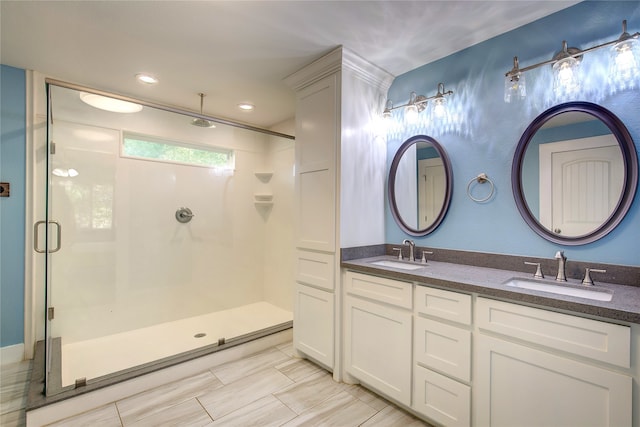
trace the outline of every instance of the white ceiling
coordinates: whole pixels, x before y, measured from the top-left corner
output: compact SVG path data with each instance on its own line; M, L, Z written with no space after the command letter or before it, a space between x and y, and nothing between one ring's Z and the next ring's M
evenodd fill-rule
M200 106L197 92L206 93L204 113L264 127L269 127L294 116L294 94L283 82L284 78L338 46L344 46L396 76L579 2L577 1L227 1L18 1L0 0L1 40L0 60L6 65L39 71L50 77L99 89L198 111ZM134 75L140 72L152 73L161 80L157 86L144 86L135 81ZM247 114L235 108L240 101L255 104L256 110Z

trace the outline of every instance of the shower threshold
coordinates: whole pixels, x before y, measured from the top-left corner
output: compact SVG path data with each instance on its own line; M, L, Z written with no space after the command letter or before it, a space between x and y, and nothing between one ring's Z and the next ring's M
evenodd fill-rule
M292 313L261 302L237 308L167 323L107 337L103 340L92 340L89 347L85 341L83 345L68 348L59 337L52 340L52 367L49 377L49 396L44 396L44 342L38 342L27 404L27 411L77 396L151 373L281 332L292 328ZM113 348L121 349L124 353L135 355L134 359L123 361L115 357L104 357L105 363L100 367L100 353ZM81 368L75 372L94 373L77 381L69 372L69 368ZM168 345L159 346L155 351L147 351L157 339L163 342L177 344L172 347ZM225 331L219 328L221 324L232 324ZM87 361L93 361L95 365L89 371ZM65 371L64 363L70 363ZM222 323L223 315L227 319ZM71 384L68 378L74 378Z

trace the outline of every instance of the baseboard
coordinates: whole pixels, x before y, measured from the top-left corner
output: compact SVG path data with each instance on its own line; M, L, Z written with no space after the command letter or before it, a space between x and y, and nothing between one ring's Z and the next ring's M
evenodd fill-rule
M12 363L16 363L20 362L24 360L24 344L22 343L20 344L12 345L10 346L0 347L0 365L4 365Z

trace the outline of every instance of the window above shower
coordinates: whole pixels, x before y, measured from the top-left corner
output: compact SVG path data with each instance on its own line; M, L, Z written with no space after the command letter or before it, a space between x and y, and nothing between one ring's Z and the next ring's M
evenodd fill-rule
M210 146L203 146L168 140L146 135L125 132L123 133L121 154L124 157L170 163L212 168L225 171L233 171L235 164L235 158L233 150Z

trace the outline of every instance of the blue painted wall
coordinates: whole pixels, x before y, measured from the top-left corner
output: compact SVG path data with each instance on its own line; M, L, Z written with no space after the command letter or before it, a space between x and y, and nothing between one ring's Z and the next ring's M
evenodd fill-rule
M0 181L11 183L10 198L0 198L0 347L24 343L24 273L25 233L25 175L26 113L25 74L24 70L1 65L0 72Z
M404 125L401 108L394 111L395 124L388 129L388 169L395 150L409 137L416 134L431 135L440 142L451 158L454 178L453 198L447 216L435 232L422 238L414 238L417 244L431 247L537 257L552 258L557 249L563 249L569 259L640 266L640 195L636 194L631 210L619 226L607 236L591 244L565 247L544 240L526 225L515 205L510 178L512 161L517 143L530 122L553 104L570 100L579 100L598 103L616 114L628 128L638 151L640 146L640 82L635 82L635 89L621 90L607 83L608 48L586 54L581 66L586 79L580 92L573 99L556 99L551 88L551 67L545 66L526 73L528 97L521 103L505 103L503 99L504 87L504 74L513 67L513 56L518 56L522 67L550 59L561 48L563 39L570 45L583 49L620 37L622 19L627 19L630 32L640 31L640 2L608 2L584 2L399 76L395 80L388 94L394 105L406 104L411 90L428 96L435 95L439 81L455 93L447 99L451 114L449 120L436 124L429 121L423 112L419 124ZM495 194L487 203L475 203L466 194L467 184L482 171L495 183ZM408 237L394 222L386 202L386 242L399 242ZM486 196L488 188L477 184L474 188L476 198Z

